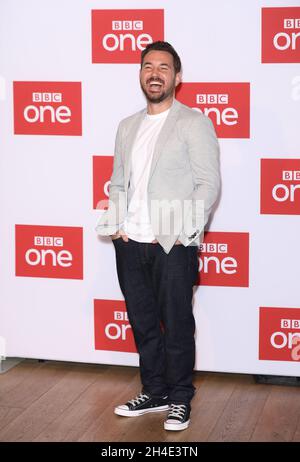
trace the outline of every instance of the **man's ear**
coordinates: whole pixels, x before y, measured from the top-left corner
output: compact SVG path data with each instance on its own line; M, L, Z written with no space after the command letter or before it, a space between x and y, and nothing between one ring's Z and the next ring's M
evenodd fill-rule
M182 73L180 72L178 72L175 77L175 86L177 87L178 84L181 83L182 79Z

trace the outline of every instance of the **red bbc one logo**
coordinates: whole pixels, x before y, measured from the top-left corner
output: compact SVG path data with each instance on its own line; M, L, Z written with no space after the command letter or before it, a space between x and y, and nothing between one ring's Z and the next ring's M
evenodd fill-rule
M124 301L106 300L96 299L98 300L94 300L94 322L95 344L95 349L98 350L116 351L123 352L130 352L135 353L137 352L131 326L128 319L125 303Z
M300 159L261 159L261 214L275 214L300 215Z
M250 138L250 83L182 83L179 87L175 97L184 104L207 115L212 121L216 130L216 133L219 138Z
M83 279L83 229L78 227L43 226L33 225L23 225L17 224L15 227L15 247L16 269L16 276L53 278L74 279Z
M199 281L200 285L214 286L249 287L249 233L241 232L206 232L203 241L200 245L199 270L200 274Z
M262 63L300 63L300 7L270 7L268 8L262 8Z
M164 40L164 10L160 9L138 10L116 10L92 10L92 63L140 63L140 59L141 51L149 44L158 40Z
M81 82L25 82L19 81L13 83L14 103L14 133L26 135L51 135L82 136Z
M260 307L259 326L259 360L300 361L300 308L286 308Z
M113 156L93 156L93 208L103 210L107 208L109 195L109 191L110 179L112 174L113 166Z

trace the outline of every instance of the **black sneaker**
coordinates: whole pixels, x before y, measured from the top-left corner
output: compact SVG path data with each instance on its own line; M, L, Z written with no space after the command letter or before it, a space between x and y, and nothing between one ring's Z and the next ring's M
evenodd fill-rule
M138 396L131 400L129 400L126 404L117 406L114 411L115 414L128 417L133 416L139 416L151 412L157 412L164 411L169 409L168 400L168 396L163 397L159 398L155 398L145 393L141 392Z
M174 430L174 431L187 429L186 428L189 426L190 420L189 418L191 409L189 405L183 404L170 404L168 414L166 419L164 423L164 429L167 430Z

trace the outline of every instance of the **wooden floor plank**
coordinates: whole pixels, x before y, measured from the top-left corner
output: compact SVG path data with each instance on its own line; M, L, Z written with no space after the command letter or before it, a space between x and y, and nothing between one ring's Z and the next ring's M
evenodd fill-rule
M21 407L25 409L33 402L45 393L63 377L68 371L69 366L64 363L49 362L41 363L37 362L35 365L31 363L30 367L26 369L26 364L21 364L15 368L12 369L11 372L16 380L16 384L13 384L10 371L5 374L8 380L9 386L5 383L4 376L2 378L2 382L0 390L0 405L15 407Z
M94 382L76 399L71 404L68 408L48 425L33 441L104 441L106 432L108 429L108 441L115 429L118 437L118 429L111 428L110 421L114 416L113 411L114 407L125 399L131 393L132 389L139 389L139 378L137 368L111 367L102 374L98 376Z
M271 385L271 390L263 410L252 435L251 441L286 442L293 441L299 420L300 412L300 390L296 387Z
M94 381L100 372L96 368L85 370L79 365L73 365L69 367L65 365L64 375L58 380L56 378L54 383L37 399L32 403L18 416L4 428L0 430L0 441L31 441L40 434L43 429L59 415L63 413L72 402ZM57 369L53 365L45 364L44 369L56 376ZM25 388L22 392L27 396L28 391ZM45 381L43 376L42 381Z
M0 374L0 400L2 396L8 392L10 392L16 387L22 383L26 378L30 378L33 372L37 370L40 367L42 367L42 364L35 360L28 360L26 359L21 362L11 369L5 372Z
M300 441L300 389L295 387L256 384L251 375L207 372L195 372L194 381L196 392L192 401L191 424L187 430L179 432L164 431L163 423L168 412L152 413L136 418L128 418L115 415L113 411L116 405L124 403L138 394L141 390L139 367L116 366L49 361L42 363L32 360L26 360L0 376L0 441L67 441L118 442L166 442L237 441Z
M223 442L246 442L250 440L258 420L271 390L269 386L255 384L253 378L249 375L240 375L235 378L235 388L228 400L222 414L208 437L208 441Z
M295 442L300 442L300 416L299 414L298 421L294 435L292 441ZM299 391L300 393L300 390Z
M8 426L9 423L11 422L25 410L23 408L11 407L0 406L0 430Z

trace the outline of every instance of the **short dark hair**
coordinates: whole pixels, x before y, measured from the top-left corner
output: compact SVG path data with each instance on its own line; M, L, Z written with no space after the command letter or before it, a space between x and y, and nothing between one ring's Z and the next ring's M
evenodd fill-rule
M155 41L155 42L148 44L141 54L141 68L146 54L153 50L161 51L165 51L169 53L173 56L173 60L175 72L176 74L181 71L181 61L179 56L176 51L170 43L163 41Z

